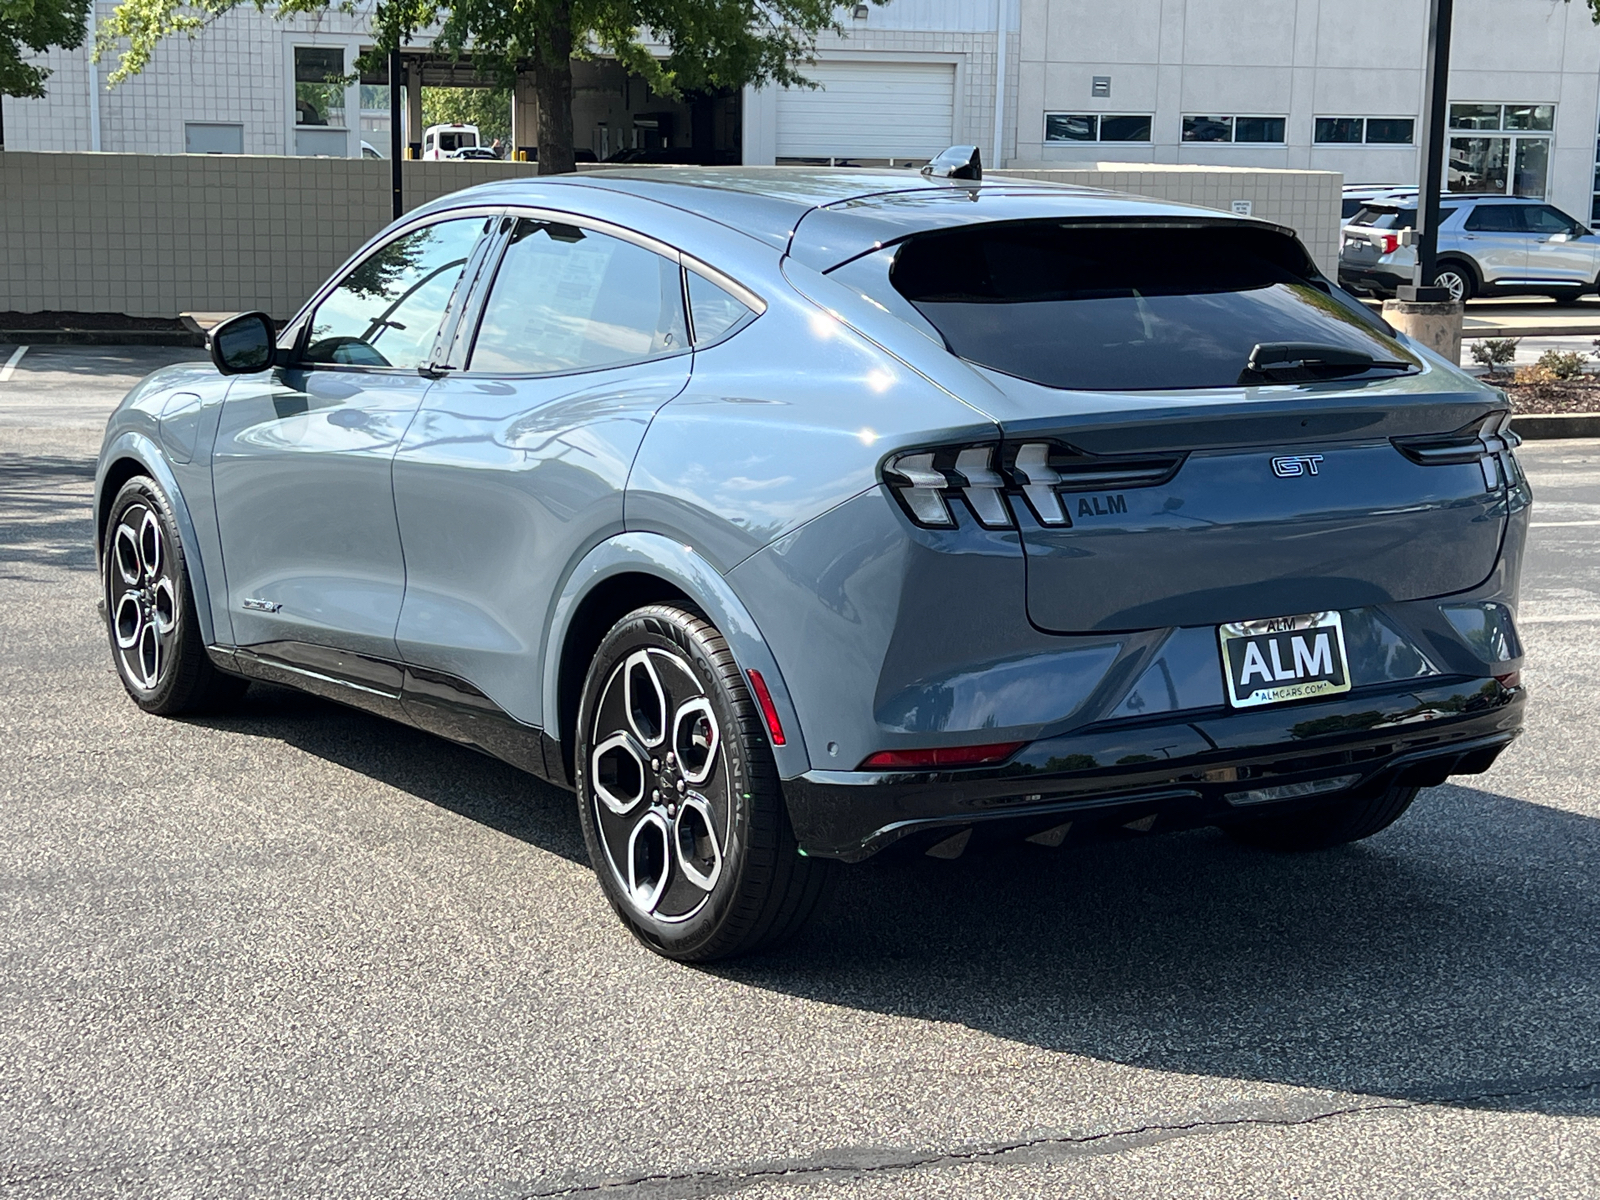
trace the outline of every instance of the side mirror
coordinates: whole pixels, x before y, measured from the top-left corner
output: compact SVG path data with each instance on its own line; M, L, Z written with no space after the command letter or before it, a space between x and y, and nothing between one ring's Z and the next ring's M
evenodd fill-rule
M277 337L275 325L267 314L260 312L247 312L230 317L214 326L208 337L208 349L213 363L221 374L228 375L253 373L265 370L273 365Z
M978 146L952 146L943 151L921 169L921 174L933 177L972 181L982 181L981 159Z
M1551 235L1547 240L1550 243L1566 243L1572 241L1574 235L1563 232Z

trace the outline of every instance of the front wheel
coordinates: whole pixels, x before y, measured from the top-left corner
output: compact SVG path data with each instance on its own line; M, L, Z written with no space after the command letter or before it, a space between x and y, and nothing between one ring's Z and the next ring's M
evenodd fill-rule
M1337 799L1315 807L1288 814L1263 814L1245 817L1226 827L1226 832L1240 842L1266 849L1291 852L1325 849L1370 837L1392 824L1408 809L1418 793L1415 787L1394 786L1373 796Z
M797 932L818 904L828 864L801 855L790 826L770 747L733 655L719 632L697 613L667 604L636 609L610 630L591 661L579 706L575 769L580 816L592 862L609 902L639 939L664 956L685 961L712 961L771 947Z
M248 682L220 671L209 661L200 632L189 571L170 504L153 479L136 475L123 485L112 502L101 556L103 591L111 649L118 673L129 695L146 712L170 716L212 711L226 706L243 694Z

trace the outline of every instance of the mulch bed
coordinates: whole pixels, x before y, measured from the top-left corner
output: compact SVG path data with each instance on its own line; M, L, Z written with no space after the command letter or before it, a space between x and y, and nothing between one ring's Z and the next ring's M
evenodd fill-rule
M116 313L72 312L0 312L0 329L16 331L35 330L182 332L187 329L177 318L134 317Z
M1532 384L1515 384L1509 375L1483 377L1484 381L1503 388L1511 399L1513 412L1533 414L1581 413L1600 412L1600 380L1588 375L1580 379Z

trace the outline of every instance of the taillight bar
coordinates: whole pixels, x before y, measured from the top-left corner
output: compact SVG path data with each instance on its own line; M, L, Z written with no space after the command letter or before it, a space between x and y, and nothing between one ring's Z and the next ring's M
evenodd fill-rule
M1002 762L1027 743L1018 741L979 745L879 751L863 760L857 770L924 770L991 765Z
M1145 487L1167 482L1187 457L1181 453L1115 457L1092 455L1054 442L1029 441L1010 448L992 443L909 451L892 456L883 466L885 480L914 523L927 528L954 528L957 524L955 502L963 500L981 526L992 530L1017 527L1011 503L1020 496L1042 526L1069 527L1072 523L1068 507L1062 503L1061 493Z

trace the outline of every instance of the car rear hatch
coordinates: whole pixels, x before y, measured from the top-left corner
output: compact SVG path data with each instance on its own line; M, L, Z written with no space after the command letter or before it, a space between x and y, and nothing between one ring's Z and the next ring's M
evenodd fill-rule
M1462 591L1486 579L1498 556L1505 518L1503 466L1505 404L1500 395L1403 347L1380 321L1321 279L1294 238L1259 225L1126 226L1030 221L930 233L901 245L888 274L893 287L958 355L981 370L1001 393L988 401L1003 436L993 464L1011 487L1009 504L1026 554L1028 616L1042 629L1064 633L1212 624L1361 607ZM959 463L931 462L961 483Z

